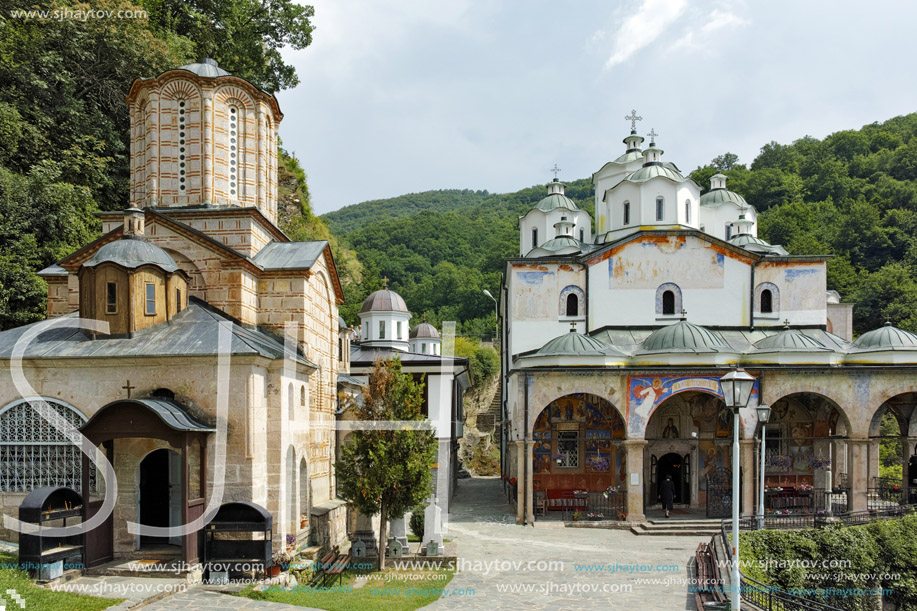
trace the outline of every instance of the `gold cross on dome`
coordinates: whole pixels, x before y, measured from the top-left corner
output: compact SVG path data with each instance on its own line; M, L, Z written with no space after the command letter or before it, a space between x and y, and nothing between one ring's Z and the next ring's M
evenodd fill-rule
M632 131L636 131L636 121L643 120L642 116L637 116L635 108L631 111L631 115L625 117L625 119L631 121L631 127Z
M383 289L387 289L388 280L390 280L386 277L383 277L382 280L383 285Z

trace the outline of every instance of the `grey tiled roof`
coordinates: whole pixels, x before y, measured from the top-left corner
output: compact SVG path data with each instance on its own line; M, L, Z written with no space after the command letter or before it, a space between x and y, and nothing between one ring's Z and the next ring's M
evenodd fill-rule
M158 266L168 272L173 272L179 269L172 257L163 249L143 239L135 239L123 238L104 245L87 261L82 265L86 267L93 267L109 261L131 269L150 264Z
M265 270L287 270L310 269L328 245L328 241L298 242L279 242L271 241L254 256L253 261Z
M409 312L406 304L403 298L397 293L388 289L384 289L371 293L364 301L360 310L360 314L372 311L397 312Z
M263 330L244 326L202 301L190 297L188 306L170 320L136 332L129 338L91 338L86 331L74 328L53 328L37 336L25 350L25 358L51 359L58 358L124 358L166 356L209 356L218 354L218 322L231 322L230 351L232 355L248 355L279 359L284 357L283 339ZM43 321L0 332L0 358L10 358L16 342L29 330L47 322ZM298 353L295 358L300 363L313 367L318 367ZM66 318L77 318L77 313L71 313Z
M117 404L130 403L142 405L154 413L168 426L174 430L179 431L202 432L215 432L216 428L200 422L188 413L185 407L174 401L160 398L134 399L118 399ZM84 428L90 424L95 416L80 428ZM95 413L100 414L105 408Z

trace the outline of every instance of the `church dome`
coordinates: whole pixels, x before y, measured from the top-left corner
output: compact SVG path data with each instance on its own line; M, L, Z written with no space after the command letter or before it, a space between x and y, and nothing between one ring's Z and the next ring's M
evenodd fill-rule
M665 165L646 165L627 176L625 179L630 182L644 182L657 177L663 177L676 182L684 182L685 180L681 173Z
M865 333L852 343L853 350L862 352L869 351L902 350L917 350L917 336L913 333L897 328L888 322L882 327Z
M645 339L642 345L642 352L659 352L678 351L709 352L732 351L731 347L724 342L718 335L703 327L682 320L675 324L656 330Z
M743 233L735 236L729 240L730 244L737 246L749 251L759 253L765 254L788 255L787 251L781 246L777 245L772 245L762 239L747 233Z
M424 322L414 327L410 332L409 339L440 339L440 334L433 325L425 322Z
M229 72L219 67L215 59L208 58L204 58L197 62L181 66L178 69L189 71L199 76L213 78L223 76L230 76Z
M786 329L776 334L772 335L760 340L754 344L756 351L764 352L781 351L791 351L829 350L824 344L813 338L805 335L798 330Z
M361 314L369 312L409 312L404 299L396 292L386 289L382 289L371 294L364 300L359 313Z
M597 356L606 355L617 351L613 348L604 344L593 338L575 331L571 331L549 341L536 352L534 356L550 356L577 355L582 356L586 355Z
M106 244L99 249L90 260L83 264L84 267L93 267L106 262L112 262L126 268L134 268L148 264L156 265L167 272L176 272L179 268L170 255L163 249L143 239L122 239Z
M740 208L744 209L748 207L746 200L739 194L729 190L725 187L727 176L718 173L711 177L711 189L700 197L700 205L706 207L718 207L730 202Z
M642 160L642 153L639 149L626 152L613 161L616 163L625 165L637 161Z
M570 236L561 236L550 240L529 252L527 257L534 256L547 256L555 254L569 254L581 252L585 244Z
M578 206L568 197L561 193L551 193L536 204L535 208L544 212L549 212L556 209L561 208L573 211L579 210Z

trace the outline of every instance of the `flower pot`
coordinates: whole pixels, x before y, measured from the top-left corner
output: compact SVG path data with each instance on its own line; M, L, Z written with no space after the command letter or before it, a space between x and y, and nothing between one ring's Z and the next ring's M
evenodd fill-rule
M271 577L275 577L279 575L281 571L281 566L277 564L275 564L271 566L270 571L270 575Z

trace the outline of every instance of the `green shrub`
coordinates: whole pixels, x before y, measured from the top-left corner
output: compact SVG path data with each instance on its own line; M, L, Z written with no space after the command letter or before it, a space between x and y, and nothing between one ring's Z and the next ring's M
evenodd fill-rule
M422 541L424 533L424 511L426 506L422 505L417 505L412 511L409 526L412 533Z

